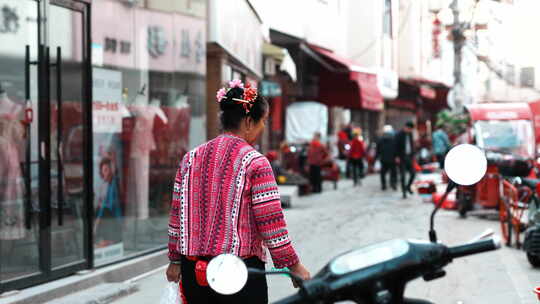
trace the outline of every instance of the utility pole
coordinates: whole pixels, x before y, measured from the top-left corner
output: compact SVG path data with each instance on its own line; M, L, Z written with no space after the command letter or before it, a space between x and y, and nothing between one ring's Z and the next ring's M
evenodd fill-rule
M455 107L458 112L462 110L464 94L463 89L461 68L462 62L462 50L465 39L464 32L465 26L459 21L459 6L458 4L459 0L453 0L451 7L453 14L454 20L452 28L452 35L454 46L454 89Z

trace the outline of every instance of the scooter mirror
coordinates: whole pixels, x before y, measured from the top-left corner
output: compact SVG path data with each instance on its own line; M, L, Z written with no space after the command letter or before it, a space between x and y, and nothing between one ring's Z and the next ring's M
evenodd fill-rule
M459 185L471 185L476 183L482 179L486 172L487 168L487 160L483 151L476 146L468 144L461 144L451 149L446 155L444 168L447 175L452 181Z
M209 286L218 293L225 295L230 295L239 292L246 284L248 276L248 270L243 260L236 256L231 254L222 254L212 259L208 264L206 272L206 275Z

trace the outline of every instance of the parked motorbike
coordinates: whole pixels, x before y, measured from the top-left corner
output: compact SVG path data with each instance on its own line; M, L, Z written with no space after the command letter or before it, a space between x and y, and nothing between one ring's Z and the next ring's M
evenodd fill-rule
M523 245L523 248L526 253L529 263L534 267L540 267L540 191L540 179L522 178L516 178L514 181L514 185L524 193L520 198L519 203L528 208L528 222Z
M276 302L280 304L293 303L333 303L338 301L349 300L359 303L389 304L394 303L431 303L423 300L408 299L404 297L405 289L408 282L420 277L427 281L445 277L444 267L457 258L493 250L500 248L500 242L497 237L486 239L482 236L466 244L450 247L438 242L434 226L434 217L448 194L455 188L456 184L470 185L475 183L482 178L486 170L486 160L482 151L472 145L462 145L454 148L448 153L445 166L453 169L446 170L451 181L445 193L431 214L429 235L430 241L396 239L371 245L347 252L334 258L316 275L310 281L303 281L288 271L273 271L269 272L256 269L248 269L240 258L230 254L220 255L211 260L207 269L207 279L211 288L222 294L234 294L243 288L249 275L262 275L287 274L297 282L300 288L298 293Z

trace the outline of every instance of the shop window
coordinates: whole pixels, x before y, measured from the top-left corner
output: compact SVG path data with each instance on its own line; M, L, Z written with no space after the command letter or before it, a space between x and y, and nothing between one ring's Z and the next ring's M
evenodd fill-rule
M165 248L168 242L167 229L173 182L179 163L186 152L206 139L205 126L205 90L206 58L204 48L200 41L205 41L205 20L171 11L152 10L142 7L127 7L114 0L102 0L93 4L93 41L104 44L103 65L94 68L93 150L95 206L94 239L94 262L97 266L123 259L150 250Z

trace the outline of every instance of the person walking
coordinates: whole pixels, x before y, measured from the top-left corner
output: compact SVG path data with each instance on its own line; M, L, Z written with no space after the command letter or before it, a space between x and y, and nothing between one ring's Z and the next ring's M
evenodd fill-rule
M308 150L307 160L310 167L309 172L312 189L313 193L322 193L322 179L321 168L327 160L329 155L327 150L325 146L320 142L321 134L317 131L309 145Z
M411 187L414 180L416 174L415 169L413 164L415 151L412 132L414 127L414 123L412 121L408 121L399 133L396 136L396 148L397 160L399 161L401 182L401 186L402 190L403 198L407 198L407 194L413 194ZM406 179L406 174L410 175L408 181Z
M350 144L349 158L350 160L353 178L353 181L355 186L359 184L361 185L361 181L364 176L364 160L366 152L365 149L365 145L361 135L362 131L359 127L353 131L353 138Z
M187 153L182 160L174 182L168 234L169 238L169 265L166 271L167 281L180 282L181 293L186 303L268 303L267 282L265 276L250 276L244 288L236 294L226 296L218 294L209 287L205 279L204 269L211 258L226 253L233 254L243 259L247 266L264 270L267 248L276 268L288 267L292 272L304 279L310 279L310 273L302 264L291 242L282 210L279 193L269 160L252 147L264 130L268 114L268 103L248 84L235 80L218 92L217 97L221 111L221 121L224 133Z
M439 123L435 132L433 132L432 137L432 150L436 157L439 164L439 169L444 169L444 161L446 154L450 148L451 144L442 124Z
M383 133L377 142L376 149L376 154L375 159L380 161L381 167L380 171L380 175L381 187L383 191L387 189L386 176L389 171L390 173L390 185L393 190L397 190L397 183L396 160L396 147L393 128L391 125L385 125L383 128Z

